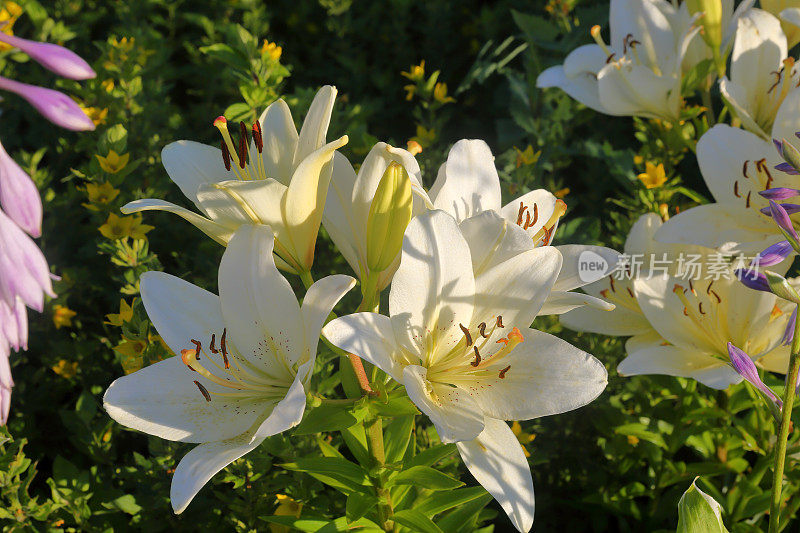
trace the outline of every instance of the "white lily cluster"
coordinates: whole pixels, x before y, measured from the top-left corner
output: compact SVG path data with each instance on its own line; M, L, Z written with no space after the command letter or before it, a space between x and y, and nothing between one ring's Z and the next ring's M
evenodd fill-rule
M141 294L148 315L166 344L178 355L113 382L103 399L108 413L121 424L165 439L199 444L177 465L170 494L175 512L180 514L213 474L259 445L264 439L297 425L303 416L320 334L344 352L362 358L385 372L432 421L443 443L455 442L469 471L498 501L519 531L528 531L533 523L534 499L532 475L524 451L506 422L562 413L588 404L604 390L608 374L599 360L554 336L529 328L537 315L562 313L590 306L605 314L615 307L604 298L573 291L593 280L578 275L578 257L589 250L614 268L618 254L607 248L573 245L551 246L565 203L545 190L531 191L503 206L499 179L490 148L481 140L461 140L453 146L431 189L426 192L418 163L410 152L378 142L356 172L339 150L348 140L326 141L336 90L324 86L315 98L298 135L285 102L275 101L249 129L244 123L232 133L222 117L214 122L223 136L220 149L184 140L168 145L161 154L168 174L203 215L158 199L138 200L124 207L125 212L155 209L177 213L226 248L219 269L219 296L164 273L146 273L141 280ZM348 275L332 275L312 284L310 272L320 223L361 281L365 311L327 321L334 306L357 281ZM301 305L280 270L299 275L308 288ZM389 285L389 316L377 313L380 291Z
M560 317L563 324L575 330L630 337L625 346L627 355L617 369L621 375L660 374L693 378L710 387L723 389L743 378L730 364L728 342L743 349L762 369L786 373L789 349L784 345L793 305L771 293L753 290L740 283L731 265L711 276L687 277L675 267L681 254L701 255L706 266L716 254L756 254L786 238L769 213L769 189L797 188L795 176L781 171L781 139L792 138L800 129L800 72L788 50L797 43L797 2L761 2L760 10L750 1L741 2L735 10L732 0L696 0L684 2L678 7L663 0L611 0L610 19L611 43L603 43L598 26L591 30L597 44L579 47L568 56L563 65L549 68L538 77L539 87L559 87L584 104L605 114L643 116L682 124L681 82L703 60L715 61L717 68L709 70L709 83L715 78L734 125L717 124L702 135L696 145L697 162L715 202L690 208L663 222L657 214L644 215L633 225L625 245L625 254L669 258L673 268L666 272L643 271L631 277L608 276L585 287L585 292L617 306L608 313L596 306L574 309ZM775 268L785 273L787 264Z

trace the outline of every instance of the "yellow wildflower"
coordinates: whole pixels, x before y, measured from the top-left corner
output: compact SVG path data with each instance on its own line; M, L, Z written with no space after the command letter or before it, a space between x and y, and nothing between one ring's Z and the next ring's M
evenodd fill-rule
M410 140L417 143L423 148L429 146L434 143L437 137L437 132L433 129L428 130L423 125L416 125L416 136Z
M530 443L534 440L536 436L523 431L521 426L518 421L514 421L511 427L512 431L521 445L522 445L523 451L526 457L530 457L530 454L526 447L526 445Z
M627 438L628 443L632 446L637 446L639 442L639 438L635 436L631 435L628 435Z
M416 155L422 152L423 150L422 146L416 141L410 139L407 143L407 149L412 155Z
M62 327L72 327L72 319L77 313L65 306L59 305L58 304L53 306L53 321L56 329L60 329Z
M406 85L402 88L407 92L406 99L407 101L411 101L413 98L416 91L416 85L410 84Z
M70 379L76 376L78 367L78 362L69 362L61 358L58 362L50 368L58 375L66 379Z
M87 183L85 190L90 203L83 203L82 205L88 209L97 211L100 208L96 205L106 205L113 201L118 195L120 191L107 182L103 182L99 184Z
M101 109L94 107L90 107L79 104L79 105L84 112L92 121L97 127L106 121L105 120L108 114L108 109L106 108Z
M534 152L532 145L529 144L524 150L519 150L521 149L515 147L517 154L516 163L516 167L518 168L524 165L527 166L535 164L538 160L541 154L541 151Z
M644 159L643 156L639 155L635 155L633 159L634 164L638 166L642 165L644 163Z
M141 239L145 238L145 234L155 228L153 226L142 224L142 216L126 216L120 217L110 212L107 222L98 229L105 237L112 240L116 240L128 237L135 239Z
M277 516L292 516L296 518L300 518L303 505L302 503L296 501L290 497L282 494L276 494L276 501L277 507L274 513ZM289 527L277 524L271 524L270 529L271 533L289 533L290 529Z
M111 93L115 87L115 83L113 79L109 78L100 83L102 87L106 92Z
M664 184L667 180L664 167L661 162L657 166L647 161L646 166L646 172L638 174L638 179L642 181L646 188L650 189L658 187Z
M135 38L131 37L132 38L124 37L118 41L116 37L112 37L109 42L113 47L121 50L127 52L131 51L135 45Z
M447 96L447 84L439 82L435 84L433 92L434 99L438 102L444 104L453 102L457 101L454 98Z
M96 155L102 169L106 172L113 174L115 174L123 169L128 163L131 155L127 153L121 155L117 154L114 150L110 150L107 156L103 157L99 155Z
M120 310L118 314L107 314L106 317L107 321L104 323L120 327L125 323L132 320L133 314L133 307L127 303L124 299L120 299Z
M4 24L0 30L7 35L13 35L13 28L14 24L23 12L22 8L14 2L7 1L4 2L2 10L0 10L0 24ZM0 51L6 51L12 49L13 47L5 43L0 43Z
M274 61L278 61L282 54L282 47L276 44L265 39L262 46L261 51L261 55L267 55Z
M412 65L408 72L402 71L401 75L412 81L416 82L423 81L425 74L425 60L422 60L419 65Z

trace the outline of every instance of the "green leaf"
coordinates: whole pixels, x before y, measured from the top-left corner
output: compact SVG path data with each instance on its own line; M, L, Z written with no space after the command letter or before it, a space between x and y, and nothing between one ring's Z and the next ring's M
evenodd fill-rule
M366 473L360 466L341 458L335 457L324 457L322 458L303 458L291 463L286 463L282 465L285 469L307 473L318 480L335 488L346 494L354 492L364 492L370 484Z
M677 533L728 533L721 519L721 508L718 502L696 487L696 478L681 498L678 504L678 512L679 518L678 522Z
M614 431L622 435L634 436L641 440L649 442L661 448L668 449L664 439L660 434L647 430L645 425L640 423L633 423L616 427Z
M369 465L371 461L367 447L366 434L363 425L358 424L342 430L341 434L348 448L358 462L363 465Z
M464 486L464 483L428 466L414 466L395 475L388 481L387 486L396 485L413 485L432 490L452 490Z
M707 78L714 65L713 59L708 58L699 62L690 69L684 76L682 82L681 92L683 96L691 96Z
M477 487L466 487L438 494L433 498L431 498L415 507L416 510L430 517L457 506L474 500L488 494L481 486Z
M348 495L346 503L346 517L349 522L355 521L364 516L371 509L378 504L378 499L373 495L368 495L354 492Z
M437 521L440 528L444 531L469 530L474 530L475 523L475 519L480 511L492 500L492 496L486 492L480 497L452 511Z
M457 449L455 444L443 444L424 450L406 462L407 467L411 467L419 465L429 466L438 462L452 455Z
M384 430L385 456L386 462L393 463L402 460L410 441L412 431L414 427L414 416L401 416L393 419Z
M103 503L103 506L110 509L116 509L131 515L135 515L143 508L137 504L133 495L125 495L107 503Z
M302 422L292 431L296 435L306 435L324 432L339 431L358 423L359 419L355 416L351 406L332 405L324 404L309 411L304 416Z
M361 518L354 522L348 523L346 518L342 517L332 520L326 518L305 516L298 518L291 516L262 516L261 519L268 522L289 527L300 531L314 533L336 533L352 531L357 531L361 533L383 533L383 530L376 524L370 520L365 518Z
M398 391L392 391L389 395L386 402L379 400L373 400L368 404L372 414L376 416L393 417L408 415L416 415L421 414L402 389Z
M441 529L429 518L417 510L407 509L393 513L392 519L396 522L411 529L413 532L430 533L443 533Z

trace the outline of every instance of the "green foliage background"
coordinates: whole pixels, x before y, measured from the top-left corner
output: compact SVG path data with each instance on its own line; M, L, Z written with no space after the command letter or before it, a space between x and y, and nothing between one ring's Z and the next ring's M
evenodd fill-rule
M340 453L351 459L354 449L337 433L277 436L212 479L182 516L173 515L168 501L171 471L189 447L148 437L113 424L101 407L103 390L126 369L166 357L136 296L138 275L159 268L214 291L221 248L175 216L145 213L144 222L156 227L143 240L109 240L97 230L123 204L138 197L160 197L187 205L160 165L160 148L178 138L217 144L212 121L218 115L252 117L278 96L287 99L298 120L320 84L335 84L340 92L329 138L348 132L347 156L358 163L377 139L401 146L422 131L424 151L418 156L429 186L451 143L461 138L484 138L495 152L507 198L533 188L570 189L564 199L570 207L555 239L559 243L592 243L621 248L627 230L640 213L690 204L706 195L690 146L707 125L690 119L679 133L659 123L598 115L556 90L535 89L537 74L589 39L589 27L607 22L607 4L576 0L526 1L319 0L307 1L139 0L135 1L19 0L25 12L13 29L17 35L65 44L91 62L99 77L81 84L59 80L13 52L0 52L3 75L62 89L107 115L94 133L76 134L59 130L35 114L21 99L10 95L3 103L2 139L8 151L31 173L43 194L45 213L42 247L60 281L43 315L32 314L30 350L11 357L15 385L9 429L0 431L0 523L5 531L71 530L222 531L266 530L276 507L275 494L287 494L304 505L303 515L336 519L347 515L343 493L304 473L277 466ZM651 531L675 528L677 501L693 479L724 506L726 523L732 531L759 531L768 505L770 439L775 425L756 408L758 399L741 385L719 393L687 380L662 377L620 378L614 370L623 353L623 340L571 333L546 316L536 326L563 337L600 358L610 371L609 387L595 402L573 413L524 423L523 430L536 436L529 449L537 497L535 529L541 531ZM445 531L506 531L511 525L481 488L459 488L467 503L435 516ZM401 72L425 59L427 76L437 69L457 102L445 105L419 93L408 102ZM400 417L387 428L387 442L411 436L411 449L426 449L437 442L425 417ZM439 469L476 487L451 447L439 447L430 458ZM349 270L325 236L319 240L315 275ZM663 188L648 190L636 179L644 160L664 164L670 181ZM112 202L87 208L86 184L107 182L121 192ZM110 149L131 155L126 168L114 175L103 171L95 155L106 156ZM321 344L320 390L336 381L336 361ZM135 309L122 328L108 323L105 315L119 312L122 297ZM76 311L70 325L56 329L53 321L56 304ZM283 47L279 62L267 61L259 50L265 38ZM787 497L797 493L800 475L789 460ZM540 156L536 162L517 161L529 144ZM794 515L800 499L791 498L785 512ZM430 494L418 488L420 502Z

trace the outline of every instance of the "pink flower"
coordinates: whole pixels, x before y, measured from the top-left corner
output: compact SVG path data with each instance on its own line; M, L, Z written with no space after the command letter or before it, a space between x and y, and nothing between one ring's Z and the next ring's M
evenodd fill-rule
M11 375L9 359L9 349L5 343L0 342L0 426L5 425L8 418L10 408L11 390L13 386L13 381Z
M16 93L27 101L49 121L63 128L76 131L95 130L95 125L91 120L75 102L65 94L58 91L19 82L0 76L0 89Z
M14 160L9 155L0 143L0 204L10 218L25 231L33 237L41 236L42 205L38 190L32 180Z
M0 32L0 41L17 48L49 70L63 77L75 80L83 80L93 78L97 75L86 61L70 50L56 44L39 42L13 36Z
M30 237L25 234L4 212L0 210L0 300L4 300L7 305L15 304L17 296L29 307L41 312L44 305L44 294L55 297L52 286L48 265L42 253Z

